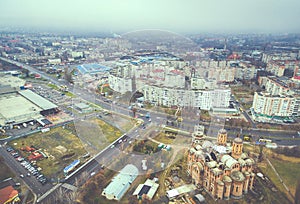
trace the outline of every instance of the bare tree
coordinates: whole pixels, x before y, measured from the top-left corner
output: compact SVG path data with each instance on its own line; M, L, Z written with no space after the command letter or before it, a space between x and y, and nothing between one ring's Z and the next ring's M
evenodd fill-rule
M70 83L72 83L73 82L72 75L73 70L70 71L68 67L66 67L64 71L64 76L65 80L69 82Z
M80 194L79 191L71 191L61 186L61 187L58 188L53 195L52 199L47 200L46 204L54 204L52 203L59 204L73 204L77 202L78 202L79 194Z

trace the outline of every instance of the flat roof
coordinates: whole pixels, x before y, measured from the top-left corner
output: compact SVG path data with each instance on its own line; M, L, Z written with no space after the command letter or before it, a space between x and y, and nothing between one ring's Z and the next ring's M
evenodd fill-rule
M110 71L111 68L106 66L94 63L95 64L84 64L77 66L78 71L82 73L83 74L88 74L86 73L93 74L97 74L95 73Z
M174 189L167 191L167 196L171 199L177 196L190 192L196 190L196 186L192 184L187 184L189 185L184 185Z
M20 123L25 122L32 119L36 119L41 117L40 112L42 109L31 102L27 100L27 99L16 93L9 93L11 94L6 94L0 95L0 125L5 125L6 122L10 121L14 121L14 123Z
M43 110L47 110L55 108L59 107L58 106L51 102L39 95L35 93L30 90L21 90L23 91L19 91L19 95L20 94L27 99L38 106Z
M18 77L13 76L9 75L0 74L0 86L8 86L13 87L20 88L20 86L24 86L25 82L26 82L25 80Z
M82 102L83 103L76 103L75 106L76 107L83 110L84 109L88 109L91 107L87 104Z

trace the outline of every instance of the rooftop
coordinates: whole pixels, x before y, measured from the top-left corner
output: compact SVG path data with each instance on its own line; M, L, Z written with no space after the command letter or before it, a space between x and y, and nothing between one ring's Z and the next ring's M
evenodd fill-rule
M76 103L75 106L80 109L89 109L90 107L88 104L84 103Z
M21 95L30 101L38 106L43 110L47 110L59 107L41 96L35 93L30 90L22 90L24 91L19 91L20 96Z
M28 121L30 119L36 119L41 117L40 112L42 109L37 106L20 95L16 93L12 93L10 94L4 94L0 96L0 125L4 125L6 122L15 121L15 123L20 123L24 121Z
M190 192L196 190L196 186L192 184L188 184L190 185L184 185L174 189L167 191L167 196L171 199L177 196Z
M19 88L25 84L25 80L20 78L9 75L2 75L1 73L0 78L0 87L3 86L8 86L12 87Z
M235 143L239 143L237 144L243 143L243 140L241 138L237 137L232 141Z
M18 191L16 190L11 186L7 186L7 187L0 189L0 202L1 204L3 203L7 203L9 201L13 201L18 195Z
M103 65L97 64L85 64L77 66L78 71L82 73L83 74L96 74L96 73L109 71L111 68L108 67Z
M242 172L238 171L233 171L231 174L231 178L235 181L244 181L245 179L245 178Z
M143 196L143 194L147 195L147 197L151 200L156 192L159 186L160 185L153 180L149 179L148 178L144 184L140 184L134 192L133 195Z
M106 196L106 198L112 200L112 199L119 200L122 198L130 186L137 176L139 172L137 168L133 165L132 164L128 164L121 170L119 174L114 177L109 185L103 190L102 195Z

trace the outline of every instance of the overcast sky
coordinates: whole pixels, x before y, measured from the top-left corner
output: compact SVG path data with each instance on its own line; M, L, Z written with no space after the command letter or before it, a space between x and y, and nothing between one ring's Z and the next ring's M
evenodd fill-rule
M0 26L10 26L50 29L89 31L120 32L125 32L142 29L160 29L183 33L194 32L279 32L300 32L300 0L104 0L0 0Z

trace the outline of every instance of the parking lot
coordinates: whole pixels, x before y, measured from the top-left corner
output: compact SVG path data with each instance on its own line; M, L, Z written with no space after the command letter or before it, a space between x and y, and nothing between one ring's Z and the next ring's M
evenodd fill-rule
M44 84L33 84L33 86L32 91L33 91L38 94L57 105L63 105L61 104L67 105L71 104L72 100L69 99L71 98L65 95L65 94L54 89Z
M25 170L26 168L27 173L26 175L22 174L20 174L20 177L23 178L26 176L27 177L33 177L43 185L48 182L48 180L40 171L40 166L39 168L36 164L36 162L27 160L26 158L22 157L19 151L9 146L7 146L6 149L6 151L10 153L13 158L19 162L20 162L20 165L24 167Z

